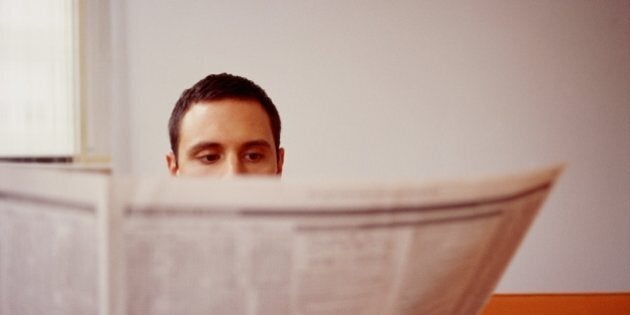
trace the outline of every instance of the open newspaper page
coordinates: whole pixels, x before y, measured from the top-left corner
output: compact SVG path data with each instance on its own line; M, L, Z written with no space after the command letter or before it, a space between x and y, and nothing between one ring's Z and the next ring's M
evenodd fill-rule
M105 282L99 264L101 250L99 246L99 213L106 211L107 189L108 178L103 175L90 175L29 168L12 165L0 165L0 315L28 314L99 314L100 288Z
M360 184L310 183L289 183L276 180L255 180L215 181L186 179L164 180L115 180L110 222L113 226L108 255L110 293L109 310L114 314L475 314L479 311L494 288L530 224L552 187L561 168L552 168L518 175L484 180L455 181L431 184L398 183Z

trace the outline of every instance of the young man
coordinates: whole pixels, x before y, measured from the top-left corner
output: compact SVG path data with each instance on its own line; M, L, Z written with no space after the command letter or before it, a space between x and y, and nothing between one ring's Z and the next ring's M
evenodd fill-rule
M217 177L243 175L281 175L284 158L284 149L280 147L280 139L281 121L276 107L262 88L246 78L223 73L210 75L183 92L173 109L169 122L169 131L171 150L165 157L169 171L173 176L213 176Z

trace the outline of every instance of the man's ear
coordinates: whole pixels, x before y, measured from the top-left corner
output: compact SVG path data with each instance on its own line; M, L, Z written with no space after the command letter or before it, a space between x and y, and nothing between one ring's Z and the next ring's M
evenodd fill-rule
M282 175L284 159L284 156L285 152L284 148L279 148L277 154L277 169L276 174L278 175Z
M171 176L177 176L178 174L178 168L177 159L174 154L173 152L169 152L166 156L167 167Z

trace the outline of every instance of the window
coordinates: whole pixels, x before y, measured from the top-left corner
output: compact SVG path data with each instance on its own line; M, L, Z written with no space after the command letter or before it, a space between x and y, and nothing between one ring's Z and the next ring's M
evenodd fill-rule
M0 157L13 159L18 158L54 158L58 159L71 158L79 152L79 76L78 14L77 1L67 0L0 0Z

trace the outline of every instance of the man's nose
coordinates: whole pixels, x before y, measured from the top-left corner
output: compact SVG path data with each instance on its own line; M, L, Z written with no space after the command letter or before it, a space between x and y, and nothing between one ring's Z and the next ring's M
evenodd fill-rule
M244 166L242 162L239 158L238 155L230 155L227 159L226 163L225 172L224 174L227 176L235 176L244 174L245 172Z

